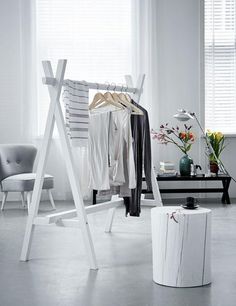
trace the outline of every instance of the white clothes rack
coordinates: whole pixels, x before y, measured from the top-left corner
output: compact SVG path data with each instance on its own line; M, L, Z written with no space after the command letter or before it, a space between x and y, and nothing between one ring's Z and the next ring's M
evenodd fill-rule
M112 90L116 91L133 93L137 92L137 88L132 88L133 84L130 88L126 83L127 86L117 85L113 83L109 83L105 84L98 83L86 82L86 87L87 85L89 89L93 89L108 90ZM54 86L56 81L55 82L55 78L45 77L43 77L42 80L43 84L51 85ZM66 83L66 79L63 83L63 84ZM128 75L127 77L129 77Z
M88 206L84 206L84 204L78 177L75 170L73 157L69 139L67 134L60 102L61 89L62 89L67 60L59 60L58 63L55 78L54 76L50 61L43 61L42 63L45 75L42 82L47 85L51 101L48 113L42 147L40 153L36 174L36 178L33 191L32 198L27 221L25 233L20 260L27 261L29 257L34 231L36 226L52 224L68 227L78 227L81 229L83 238L89 261L90 269L98 269L96 257L88 220L87 215L103 210L108 210L107 221L105 227L105 232L110 232L112 227L113 220L116 208L123 204L123 199L114 196L111 201L95 205ZM43 217L38 216L38 211L45 169L51 141L55 122L57 125L65 159L68 176L71 187L75 205L75 209L58 213L50 214ZM142 93L145 75L143 74L139 76L136 87L133 87L132 76L126 76L127 87L124 92L132 93L132 97L138 104ZM152 171L152 184L154 199L152 202L154 206L162 206L162 203L158 186L154 173ZM90 88L94 89L107 90L107 84L91 83L87 83ZM117 86L114 90L121 91L123 87Z

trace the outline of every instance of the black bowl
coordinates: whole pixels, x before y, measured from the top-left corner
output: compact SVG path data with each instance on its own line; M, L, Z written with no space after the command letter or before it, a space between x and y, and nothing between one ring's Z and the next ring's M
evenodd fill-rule
M181 205L181 207L183 207L185 209L190 209L191 210L199 208L199 205L189 206L185 204Z

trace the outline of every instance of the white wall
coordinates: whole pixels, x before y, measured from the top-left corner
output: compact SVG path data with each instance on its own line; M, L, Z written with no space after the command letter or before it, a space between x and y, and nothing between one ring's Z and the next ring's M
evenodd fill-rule
M159 8L157 35L159 48L158 57L158 67L159 113L157 116L159 124L169 122L176 124L180 124L176 120L172 118L178 108L184 108L195 112L203 125L204 122L204 108L203 75L201 65L203 58L202 54L203 24L202 10L203 6L203 0L158 0ZM169 145L158 145L153 141L154 152L158 152L154 158L157 167L160 160L170 160L175 162L177 170L180 157L183 155L176 147ZM232 175L236 177L235 156L236 143L235 138L226 139L230 144L223 154L222 159L226 167ZM205 170L206 168L204 149L204 141L198 142L191 147L190 155L196 164L201 164ZM200 136L200 131L195 122L189 120L188 124L192 124L196 135ZM235 184L231 182L230 195L235 198L236 195ZM216 196L216 194L208 196Z
M159 123L171 122L175 125L179 123L173 118L173 114L180 108L188 109L200 114L200 24L200 1L192 0L159 0L159 10L157 35L159 43L159 50L158 57L159 69L158 73L159 79L159 112ZM176 148L168 146L162 146L160 149L160 159L170 158L172 160L177 161L182 154ZM194 153L195 149L193 149L194 159L199 155Z
M184 108L195 112L200 117L200 0L164 0L158 0L158 16L157 29L158 51L158 89L159 93L158 100L159 107L158 120L159 125L165 123L169 122L171 126L181 125L173 117L178 108ZM154 162L158 169L160 160L168 160L173 161L176 165L177 171L179 160L183 154L177 147L170 145L159 145L153 140L154 154ZM193 146L190 154L196 164L200 163L198 142ZM165 184L160 184L161 187L168 188ZM199 132L195 126L194 131ZM192 124L195 122L189 122L186 124Z
M201 103L203 103L201 98L200 83L201 78L200 67L200 33L201 27L200 4L202 0L158 0L158 6L157 37L159 46L158 51L158 107L153 109L155 121L150 124L156 128L163 122L171 122L177 124L172 117L178 108L182 107L194 111L203 120L201 113ZM0 35L1 39L0 54L1 67L0 72L0 90L1 94L0 111L0 143L7 143L24 142L28 141L24 130L25 95L22 79L25 67L22 63L22 57L24 50L21 28L25 24L20 13L20 5L28 3L22 0L11 0L5 1L1 0L0 19ZM57 146L53 146L52 152L50 156L48 171L55 176L56 182L56 191L55 195L62 199L69 191L68 182L67 178L61 177L58 169L58 165L63 168L65 164L58 153ZM177 164L182 154L174 146L160 146L153 142L154 156L154 162L157 166L160 160L172 160ZM223 155L223 159L226 165L235 177L236 176L235 161L234 153L236 148L235 138L232 137L230 145ZM202 147L197 144L193 146L191 153L195 163L203 163L204 160ZM231 196L236 196L236 191L232 183L231 192ZM199 135L199 129L194 125L195 132Z
M1 94L0 109L0 143L11 142L22 142L22 118L21 107L22 103L21 78L21 38L20 33L21 23L19 11L19 1L15 0L3 1L1 0L0 15L0 35L1 39L0 50L0 90Z

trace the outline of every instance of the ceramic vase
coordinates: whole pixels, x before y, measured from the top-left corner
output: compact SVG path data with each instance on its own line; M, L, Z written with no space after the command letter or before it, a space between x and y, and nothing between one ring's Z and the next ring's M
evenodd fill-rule
M210 172L213 173L218 174L219 168L218 164L214 162L210 162Z
M187 154L185 155L180 159L179 163L179 167L180 175L183 176L190 176L191 172L191 164L193 164L193 161Z

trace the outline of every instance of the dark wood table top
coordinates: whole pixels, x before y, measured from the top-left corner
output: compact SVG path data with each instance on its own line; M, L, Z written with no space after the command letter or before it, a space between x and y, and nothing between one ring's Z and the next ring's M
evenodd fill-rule
M216 181L229 180L232 178L228 175L224 174L220 174L215 176L211 176L209 177L204 174L199 174L195 176L182 176L178 175L174 176L167 176L157 175L156 179L158 180L156 181Z

